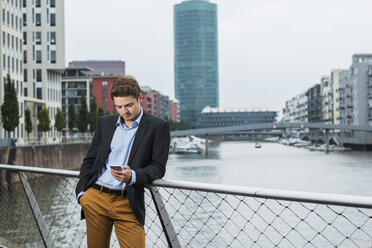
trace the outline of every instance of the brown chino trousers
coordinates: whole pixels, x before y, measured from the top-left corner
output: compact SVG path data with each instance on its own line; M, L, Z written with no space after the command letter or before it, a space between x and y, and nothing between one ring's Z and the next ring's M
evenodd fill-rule
M80 199L80 203L83 209L86 218L87 234L87 240L88 248L109 248L112 229L113 224L115 227L115 232L121 248L145 248L145 235L144 228L137 220L133 214L127 196L116 196L104 193L90 187Z

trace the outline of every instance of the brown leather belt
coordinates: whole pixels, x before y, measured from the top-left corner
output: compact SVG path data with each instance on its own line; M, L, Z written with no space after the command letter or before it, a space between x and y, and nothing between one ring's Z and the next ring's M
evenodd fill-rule
M107 193L111 195L120 196L127 196L127 190L112 189L104 186L102 185L97 184L93 184L91 187L101 192Z

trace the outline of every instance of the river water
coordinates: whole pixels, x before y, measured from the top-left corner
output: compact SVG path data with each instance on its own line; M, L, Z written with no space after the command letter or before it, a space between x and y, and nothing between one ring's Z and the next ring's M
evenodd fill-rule
M170 154L165 179L203 182L275 189L356 195L372 196L372 152L345 151L328 153L316 151L273 143L263 143L261 148L255 148L254 143L245 141L236 142L215 142L210 144L208 157L203 154Z
M311 152L306 149L287 146L275 143L262 143L262 148L255 148L252 142L240 141L238 142L214 142L210 144L208 157L203 154L184 155L170 154L165 179L211 183L286 190L372 196L372 153L348 151L327 153L321 152ZM302 242L306 242L307 237L302 237L309 231L309 237L318 237L312 228L307 226L308 219L301 221L297 215L305 215L324 224L326 218L332 218L331 222L347 220L341 227L345 228L341 237L342 247L355 247L345 244L344 233L354 233L354 239L361 242L358 247L372 247L371 241L372 223L368 220L370 213L351 209L353 213L346 215L345 210L341 209L347 218L337 218L337 209L312 205L317 211L313 218L308 206L291 202L288 211L283 202L260 200L248 197L244 199L232 196L206 195L195 192L189 193L182 191L163 190L164 200L171 199L166 205L168 211L173 218L175 229L180 230L179 235L182 245L186 247L225 247L227 239L231 237L229 231L240 226L245 226L241 246L232 243L231 247L245 247L245 244L252 244L253 240L244 235L249 233L264 247L273 247L271 242L279 238L280 247L294 247L285 243L291 240L299 240L301 247L305 246ZM75 199L74 190L76 179L51 176L36 177L28 173L30 184L52 235L60 247L85 247L85 222L80 221L80 208ZM0 192L0 243L3 237L20 247L42 247L38 232L23 191L19 184L13 192ZM156 243L161 231L159 225L152 221L157 216L150 204L147 213L147 241L152 248L152 242ZM337 241L329 242L328 237L340 237L340 231L331 229L329 233L323 232L326 236L315 247L327 247L331 244L341 244ZM278 234L287 233L288 224L284 221L292 222L298 227L283 239ZM361 231L355 225L350 225L350 220L357 219L364 223ZM226 220L224 225L214 227L222 230L216 232L211 226L220 220ZM202 243L203 237L213 237L214 245ZM278 225L275 232L266 229L271 226ZM270 221L273 211L277 211L278 216ZM113 234L113 247L119 247ZM290 235L298 235L302 233L300 237L291 239ZM233 222L227 222L226 218L234 217ZM305 223L306 227L301 227L298 223ZM250 215L249 225L245 222ZM199 200L207 205L199 205ZM196 217L196 222L188 222ZM196 239L189 240L194 234ZM211 219L208 213L214 213ZM193 223L205 223L200 226ZM257 230L266 230L260 234ZM216 211L216 203L220 204ZM167 247L163 245L153 247ZM147 194L146 199L150 200Z

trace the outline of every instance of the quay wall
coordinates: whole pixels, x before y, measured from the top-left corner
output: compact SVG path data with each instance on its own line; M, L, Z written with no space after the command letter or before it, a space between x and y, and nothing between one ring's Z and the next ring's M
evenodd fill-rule
M16 150L14 155L14 151L10 151L10 156L11 164L35 167L49 168L60 169L65 169L72 170L80 168L83 159L89 147L90 143L65 143L61 144L38 145L26 146L20 146L15 148ZM4 147L0 148L0 163L5 163L8 152L8 148Z

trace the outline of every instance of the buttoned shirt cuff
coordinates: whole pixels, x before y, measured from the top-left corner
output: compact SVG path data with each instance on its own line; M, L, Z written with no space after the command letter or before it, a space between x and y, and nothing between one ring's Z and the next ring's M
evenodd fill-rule
M133 170L131 170L132 176L131 180L129 184L129 186L131 186L136 183L136 172Z
M82 191L77 195L77 200L79 205L80 203L80 198L85 192L86 191Z

